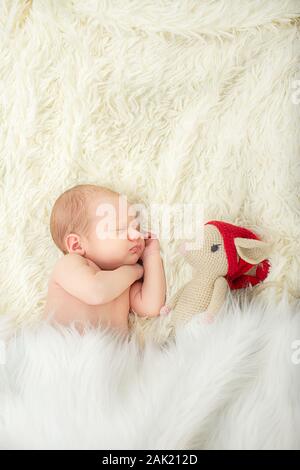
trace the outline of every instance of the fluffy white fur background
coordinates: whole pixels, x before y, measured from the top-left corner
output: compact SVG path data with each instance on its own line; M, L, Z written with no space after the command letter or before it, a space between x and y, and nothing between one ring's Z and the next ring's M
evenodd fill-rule
M241 297L240 306L229 297L214 325L199 324L196 317L178 334L177 343L161 350L152 342L147 342L144 354L140 355L135 342L125 342L107 333L90 330L83 339L73 330L58 332L48 325L39 325L21 330L9 343L6 366L0 367L0 447L7 449L15 448L86 449L300 449L300 304L291 307L284 296L280 302L247 302Z
M25 342L17 341L15 349L8 349L6 366L0 366L1 380L0 446L5 447L154 447L234 448L299 447L296 430L299 423L299 384L295 378L300 368L285 359L290 354L291 340L299 338L299 306L287 304L300 297L300 251L299 32L300 0L155 0L81 0L2 0L0 4L0 208L2 257L0 267L2 332L8 326L22 328ZM83 182L106 185L150 206L152 202L163 204L190 203L203 205L205 218L221 219L248 227L273 244L271 273L265 288L252 289L253 305L232 317L232 305L222 322L197 332L194 342L185 337L166 355L151 348L141 362L130 345L119 350L108 336L91 332L84 340L70 335L67 339L48 329L33 335L28 328L38 322L44 305L49 274L59 254L49 235L49 214L55 198L68 187ZM161 239L170 296L189 278L190 270L176 251L177 241ZM262 355L253 352L261 338L267 343ZM274 308L269 307L270 298L277 299ZM171 392L177 390L169 407ZM281 304L284 291L288 300Z

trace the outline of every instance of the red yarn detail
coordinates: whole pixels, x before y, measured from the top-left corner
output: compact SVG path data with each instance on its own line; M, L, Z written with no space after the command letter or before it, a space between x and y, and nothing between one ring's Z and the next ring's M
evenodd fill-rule
M238 226L225 222L213 220L205 224L211 224L217 227L222 236L227 257L228 263L228 271L225 277L231 289L237 289L246 287L250 285L254 286L265 279L269 273L270 263L267 259L256 265L251 264L239 257L233 240L238 237L245 238L255 239L259 240L260 238L253 232L243 227ZM244 274L250 270L253 266L257 266L255 275Z

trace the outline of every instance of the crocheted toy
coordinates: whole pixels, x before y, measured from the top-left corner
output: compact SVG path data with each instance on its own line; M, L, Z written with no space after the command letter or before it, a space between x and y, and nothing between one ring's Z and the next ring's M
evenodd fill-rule
M266 258L270 247L268 243L261 241L257 235L248 229L222 221L212 220L204 224L203 243L199 249L187 250L185 241L182 252L186 260L194 269L193 278L176 292L161 309L159 317L135 317L136 323L131 322L131 328L135 327L140 344L144 345L145 336L151 331L154 340L161 341L174 336L177 327L187 322L196 314L205 312L204 319L210 323L220 309L224 301L228 289L237 289L246 287L250 285L254 286L265 279L269 273L270 263ZM160 335L155 326L159 323L160 330L164 326L164 334ZM167 324L163 325L162 320L162 316L168 315Z

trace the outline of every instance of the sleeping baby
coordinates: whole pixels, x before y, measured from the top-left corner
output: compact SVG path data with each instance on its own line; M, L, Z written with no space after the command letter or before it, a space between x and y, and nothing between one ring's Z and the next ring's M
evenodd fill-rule
M63 325L69 325L73 322L78 331L82 333L84 325L98 326L102 325L128 334L128 318L130 309L140 316L157 316L165 302L166 292L166 283L163 264L160 253L160 245L158 239L149 232L141 231L139 220L133 205L123 203L125 197L107 188L93 185L78 185L62 193L53 206L50 221L50 229L53 240L64 255L56 263L49 281L44 317ZM101 214L106 216L101 218Z

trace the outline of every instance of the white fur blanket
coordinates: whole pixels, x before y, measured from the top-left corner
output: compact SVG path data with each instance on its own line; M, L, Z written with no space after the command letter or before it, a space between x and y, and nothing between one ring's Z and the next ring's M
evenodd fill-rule
M1 0L0 5L0 238L1 252L0 275L0 328L26 328L38 322L44 307L49 274L59 254L49 235L49 214L55 199L64 189L79 183L97 183L125 193L150 207L153 202L170 206L180 203L201 204L205 219L219 219L246 226L272 243L270 283L264 290L256 289L254 297L268 302L273 295L278 305L285 289L290 301L300 297L300 171L299 112L300 108L299 41L300 0L169 0L159 1L137 0ZM64 339L47 329L34 335L25 329L23 347L20 339L1 373L1 443L2 447L59 446L135 446L266 447L296 447L296 420L299 416L295 367L282 363L289 354L291 337L298 337L288 304L279 311L273 327L273 311L264 316L259 307L200 332L198 339L180 338L178 348L163 356L150 347L142 366L131 347L119 350L110 339L91 333L85 340L71 335ZM191 271L177 252L177 240L161 238L169 297L188 279ZM261 339L268 343L262 357L255 349ZM110 359L113 367L107 373L106 364ZM90 432L81 432L86 422ZM233 339L225 333L233 330ZM235 400L227 399L234 392Z
M178 333L177 341L162 350L149 341L142 356L133 340L128 343L117 337L100 331L90 330L83 339L73 330L58 331L47 325L25 328L9 341L6 351L6 364L0 367L0 448L104 449L300 449L300 304L291 306L284 297L280 303L255 301L248 303L241 297L239 304L230 297L214 325L197 324L196 318Z

